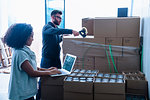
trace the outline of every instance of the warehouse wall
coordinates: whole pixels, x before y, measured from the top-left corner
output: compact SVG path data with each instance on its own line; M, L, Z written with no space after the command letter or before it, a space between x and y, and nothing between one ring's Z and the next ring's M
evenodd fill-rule
M5 33L9 25L10 25L16 22L17 23L24 23L31 24L33 26L34 36L34 40L31 46L31 49L36 53L37 61L38 62L40 62L41 57L42 39L42 27L44 26L45 22L45 0L0 0L0 38Z
M150 71L150 60L149 62L150 58L150 51L149 53L150 49L150 43L149 45L150 41L150 27L149 29L150 25L150 0L135 0L134 4L133 15L140 15L141 17L141 34L143 34L143 72L144 72L149 83L148 86L150 87L150 73L149 75ZM149 97L150 95L150 88L149 89Z
M0 38L4 32L5 34L5 32L8 27L8 16L7 18L8 13L7 4L7 0L0 0Z

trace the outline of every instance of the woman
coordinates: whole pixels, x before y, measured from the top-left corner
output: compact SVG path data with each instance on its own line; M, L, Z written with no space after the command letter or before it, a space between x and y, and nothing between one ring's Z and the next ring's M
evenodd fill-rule
M38 68L37 67L36 60L34 52L30 50L29 46L32 44L33 39L33 35L34 35L32 26L28 24L22 23L16 23L18 24L14 24L9 27L4 37L4 41L8 46L13 48L12 64L11 68L11 72L9 86L9 91L8 89L9 95L9 99L12 100L34 100L34 96L37 92L37 78L35 77L38 77L46 75L50 75L59 73L61 72L56 69L58 68L52 67L48 69Z

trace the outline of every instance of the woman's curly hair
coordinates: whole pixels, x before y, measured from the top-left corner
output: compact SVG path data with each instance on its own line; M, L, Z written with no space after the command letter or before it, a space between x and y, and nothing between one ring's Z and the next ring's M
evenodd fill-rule
M31 25L30 24L22 23L18 23L11 25L8 29L4 37L4 43L5 43L10 47L17 49L22 48L25 46L28 39L33 31L33 29Z

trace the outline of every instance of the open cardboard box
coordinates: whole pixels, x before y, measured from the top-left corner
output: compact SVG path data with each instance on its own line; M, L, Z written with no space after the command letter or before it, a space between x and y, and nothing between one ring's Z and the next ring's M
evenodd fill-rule
M91 77L85 77L81 76L81 77L74 76L74 77L69 76L65 78L64 81L64 99L67 100L93 100L93 78ZM88 81L90 78L90 82Z

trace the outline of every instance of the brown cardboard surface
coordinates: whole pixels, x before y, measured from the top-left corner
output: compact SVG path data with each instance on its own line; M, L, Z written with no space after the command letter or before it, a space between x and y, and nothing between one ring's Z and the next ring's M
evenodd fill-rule
M128 46L139 47L140 45L140 38L125 38L124 36L123 41L123 46Z
M106 48L105 53L107 49L107 51L109 56L111 55L116 57L117 56L122 56L123 54L123 47L122 46L110 45L106 45L105 48ZM111 50L111 54L110 52Z
M95 64L94 66L95 63L94 60L95 62L95 57L90 56L86 56L83 58L79 58L79 56L76 60L76 66L77 64L78 68L83 69L94 69Z
M64 92L64 100L93 100L93 94L91 93L85 93L71 92Z
M148 86L148 82L143 76L131 75L126 75L125 78L126 76L126 80L127 88L130 89L142 89L140 90L144 89L142 90L147 90ZM128 77L128 78L127 79L127 77Z
M95 93L94 96L94 100L125 100L125 95L124 94L120 95L122 94L99 94Z
M41 99L44 100L63 100L64 96L64 93L63 86L59 85L61 86L50 85L46 86L45 85L41 85Z
M93 37L95 38L84 38L83 40L84 42L95 43L95 45L98 44L105 44L105 38L99 38ZM86 46L86 43L85 44Z
M133 72L138 71L140 70L140 60L139 55L135 56L127 56L117 57L117 68L119 72L126 71L135 71Z
M82 82L68 81L64 81L64 91L67 92L72 92L85 93L93 93L93 82Z
M45 86L52 85L63 85L64 84L63 79L64 81L65 76L52 77L48 76L43 76L45 77L41 77L41 85Z
M106 37L105 40L105 44L108 45L115 45L122 46L122 38L118 37L120 38L114 37Z
M63 50L64 54L69 53L73 54L79 57L84 57L85 55L88 56L104 56L105 54L104 46L100 45L99 43L103 42L103 44L105 40L103 38L101 39L96 39L88 38L90 39L86 38L88 39L73 38L70 38L66 39L66 38L62 41L64 41L63 44ZM94 41L98 43L98 44L92 42Z
M139 55L139 48L137 47L135 47L123 46L122 51L123 49L123 56L130 56Z
M82 21L82 27L86 27L88 31L88 35L94 35L93 32L93 23L94 19L92 18L83 18Z
M117 26L116 24L117 30L116 29L117 34L117 37L139 37L140 23L140 18L138 17L120 17L122 18L117 18L116 23L117 21Z
M95 57L95 69L99 70L101 72L110 72L109 64L108 61L107 57ZM112 60L110 59L111 68L111 72L115 72L113 66ZM116 58L114 58L115 63L116 65Z
M99 83L95 82L94 85L94 93L105 93L118 94L125 94L125 83Z
M103 37L109 37L107 36L112 37L116 37L116 18L95 18L94 21L94 35L96 38Z
M131 89L127 88L127 93L130 94L143 95L146 97L148 97L148 89Z
M95 46L91 45L86 46L88 45L84 45L84 51L83 49L84 53L82 54L83 56L82 57L86 55L87 56L105 56L105 50L103 46L99 46L93 45Z
M63 52L64 54L69 53L80 57L81 56L82 57L84 53L84 50L83 43L79 44L76 42L75 42L71 39L64 39L63 42ZM80 40L79 38L78 40Z

